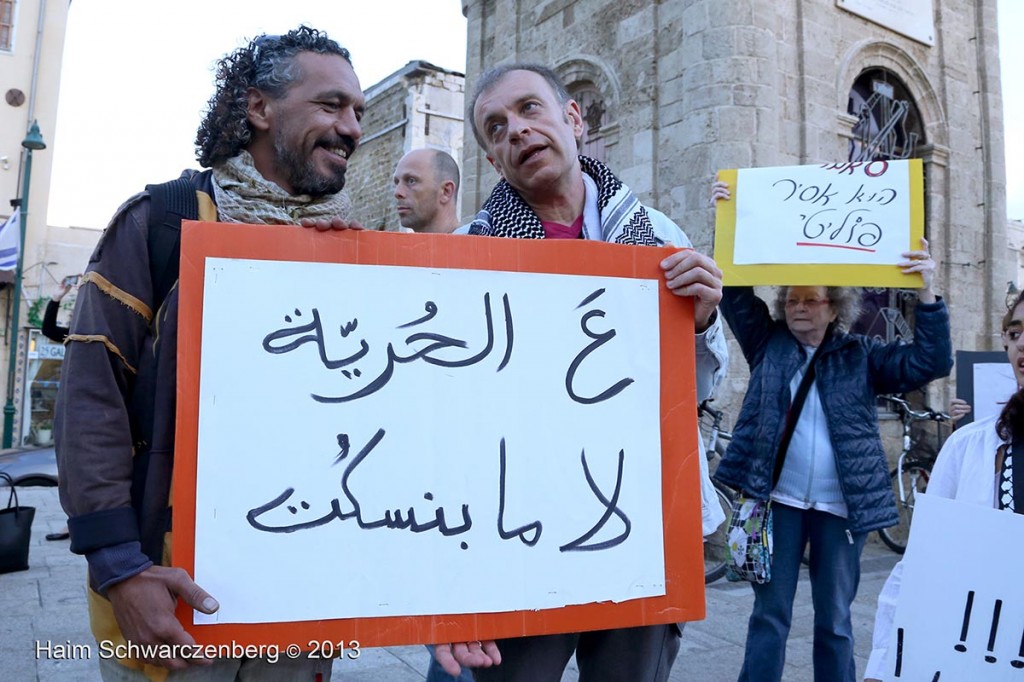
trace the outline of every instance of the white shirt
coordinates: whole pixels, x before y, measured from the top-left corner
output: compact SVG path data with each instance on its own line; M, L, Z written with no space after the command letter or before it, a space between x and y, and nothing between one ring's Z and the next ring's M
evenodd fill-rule
M796 424L788 447L780 477L771 495L771 500L799 509L814 509L845 518L849 515L842 491L827 421L816 382L812 382ZM795 396L817 348L804 344L807 360L791 381L790 394Z

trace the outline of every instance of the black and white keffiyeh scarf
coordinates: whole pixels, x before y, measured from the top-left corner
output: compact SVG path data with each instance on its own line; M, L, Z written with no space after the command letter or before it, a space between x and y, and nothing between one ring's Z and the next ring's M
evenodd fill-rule
M604 241L632 245L662 246L662 242L655 237L650 217L631 190L624 184L601 162L581 155L579 159L583 172L594 181L598 189L598 209L600 216L602 237ZM503 179L495 188L470 226L469 234L512 238L545 239L544 229L539 218L511 185Z
M1013 449L1011 445L1007 450L1004 456L1001 468L999 490L999 508L1004 510L1015 511L1014 485Z

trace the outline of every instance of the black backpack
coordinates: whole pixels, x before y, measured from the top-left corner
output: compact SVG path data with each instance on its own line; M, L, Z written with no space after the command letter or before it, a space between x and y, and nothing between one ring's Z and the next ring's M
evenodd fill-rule
M177 281L179 274L181 231L181 220L197 219L199 210L197 195L199 173L192 173L171 181L145 186L151 198L147 241L153 297L152 304L154 325L165 299ZM171 516L167 498L159 498L156 505L146 503L146 491L151 466L159 468L169 480L172 462L165 452L155 459L150 449L155 429L155 383L151 380L135 384L131 390L130 411L133 416L132 437L137 449L136 460L133 468L132 505L136 510L141 533L142 550L157 564L161 562L163 551L163 533L152 532L155 527L167 531L171 530Z
M190 177L180 177L172 181L145 186L151 199L148 229L148 248L151 280L154 294L152 308L155 315L179 276L181 220L196 220L199 216L199 208L196 194L197 186Z

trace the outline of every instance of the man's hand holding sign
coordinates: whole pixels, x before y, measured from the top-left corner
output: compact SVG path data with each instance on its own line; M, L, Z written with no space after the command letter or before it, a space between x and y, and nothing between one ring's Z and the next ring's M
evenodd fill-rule
M694 314L695 328L698 333L705 331L709 327L713 315L722 297L722 272L711 258L692 249L682 249L664 259L660 265L664 272L665 283L675 296L694 297Z

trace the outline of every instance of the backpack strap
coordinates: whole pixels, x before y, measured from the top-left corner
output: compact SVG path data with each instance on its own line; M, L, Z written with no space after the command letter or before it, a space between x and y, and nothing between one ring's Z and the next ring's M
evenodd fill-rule
M147 185L146 189L150 195L150 214L148 228L148 249L151 280L153 289L153 310L155 314L178 279L180 258L181 220L196 220L200 214L195 186L189 177L181 177L168 182Z
M816 372L816 364L826 343L831 336L833 326L830 322L824 338L818 346L812 356L807 369L800 383L787 413L783 432L777 452L772 477L772 490L776 486L781 476L783 466L790 442L810 387L814 380Z
M152 293L153 324L155 324L164 301L178 279L180 262L181 220L199 218L199 204L197 196L197 182L202 175L192 172L169 182L146 185L150 200L147 242ZM142 532L142 549L156 565L161 563L163 552L163 531L170 529L170 511L166 499L160 498L157 510L146 504L150 487L150 470L155 468L158 472L155 477L170 476L171 463L166 452L155 456L151 451L156 421L156 374L150 373L144 377L140 376L132 387L129 410L133 417L132 434L137 450L133 471L131 497ZM162 532L151 532L154 527Z

